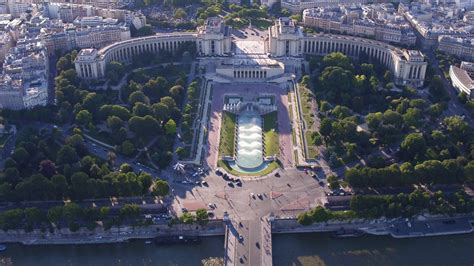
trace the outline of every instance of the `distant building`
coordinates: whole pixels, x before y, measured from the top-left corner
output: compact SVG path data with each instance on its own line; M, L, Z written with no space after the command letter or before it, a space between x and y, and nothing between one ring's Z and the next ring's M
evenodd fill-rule
M220 55L229 54L231 51L231 27L225 25L222 19L217 17L212 17L207 19L204 25L198 28L197 32L198 44L198 51L203 54L210 55Z
M437 47L440 36L445 36L465 38L474 38L474 29L473 25L474 21L473 15L470 15L462 9L457 8L454 4L443 4L437 5L425 4L418 2L411 2L410 4L400 3L399 5L398 12L403 15L413 28L417 36L418 43L424 48L428 49L432 49ZM463 16L463 20L459 18Z
M4 32L0 32L0 61L2 61L4 60L6 55L12 46L12 39L10 35L8 33Z
M46 105L48 100L48 90L49 64L46 50L42 44L40 39L21 39L17 45L7 55L3 64L3 72L0 76L0 108L18 110L31 108L40 105Z
M65 52L66 51L77 48L81 49L84 48L101 48L109 44L127 40L131 38L130 31L128 27L122 24L117 25L101 25L93 27L76 27L71 25L70 27L66 28L61 32L54 32L41 34L49 54L53 54L57 51Z
M472 38L453 37L449 36L440 36L439 39L438 49L446 53L457 56L461 58L470 59L474 59L474 37Z
M291 12L298 13L306 9L316 8L323 7L321 8L330 7L337 7L341 5L345 5L364 4L374 2L370 0L281 0L281 7L290 10Z
M409 25L405 21L403 17L395 14L395 10L391 4L382 4L380 5L369 5L360 7L356 6L342 6L334 7L305 9L303 12L303 23L305 26L314 27L325 32L345 34L373 38L377 40L409 46L415 45L416 41L416 36Z
M287 18L281 18L269 29L268 52L274 57L301 57L307 54L311 54L324 55L333 52L341 52L349 56L357 57L363 55L374 60L377 60L391 71L394 77L394 83L401 85L408 85L416 87L422 86L424 81L426 71L427 63L424 56L420 51L414 50L404 50L379 41L349 36L328 34L321 34L307 35L303 33L300 27L296 26L295 22Z

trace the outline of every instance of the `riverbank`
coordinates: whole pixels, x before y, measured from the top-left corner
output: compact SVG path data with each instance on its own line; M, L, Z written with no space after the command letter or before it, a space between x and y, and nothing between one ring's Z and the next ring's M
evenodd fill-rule
M75 232L71 232L68 228L57 229L52 233L47 231L35 230L32 232L26 232L23 230L11 230L7 232L0 231L0 243L19 243L25 245L74 245L97 244L104 244L121 243L134 240L147 239L153 239L162 237L179 236L188 236L192 237L197 236L201 237L220 236L224 236L224 224L219 220L215 221L210 221L205 225L187 225L181 224L170 226L165 224L161 225L154 225L139 227L125 226L117 227L113 227L109 230L104 230L100 227L92 231L82 228Z
M394 238L403 238L424 237L441 236L461 234L468 234L474 232L473 226L474 220L474 215L460 215L455 217L435 216L419 216L413 219L377 219L373 220L357 219L349 221L331 221L305 226L300 225L296 219L275 219L272 225L272 234L302 233L310 233L335 232L345 230L359 231L371 235L375 235L384 236L388 235Z
M66 228L58 229L54 233L37 230L30 232L20 230L0 231L0 243L18 243L26 245L70 245L93 244L105 244L120 243L134 240L176 236L189 236L193 237L225 236L225 226L221 220L214 220L205 225L188 225L180 224L171 226L164 224L139 227L126 226L114 227L106 231L100 227L92 231L82 227L75 233ZM421 216L411 220L401 219L385 220L387 219L370 220L332 221L305 226L299 224L296 219L274 219L272 223L272 234L291 234L314 233L323 233L343 231L359 231L369 235L390 236L394 238L407 238L441 236L460 234L468 234L474 232L474 216L443 217L439 216L427 217Z

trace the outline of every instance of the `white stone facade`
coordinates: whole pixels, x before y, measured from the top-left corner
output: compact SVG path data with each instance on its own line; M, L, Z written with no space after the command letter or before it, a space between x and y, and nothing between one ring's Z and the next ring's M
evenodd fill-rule
M378 61L393 73L395 83L399 85L407 85L418 87L423 86L427 64L422 53L415 50L403 50L383 42L350 36L326 34L305 35L292 19L286 18L280 18L273 26L269 27L268 36L265 42L265 51L263 55L272 57L272 60L281 61L299 59L308 54L323 55L333 52L341 52L353 57L365 56L370 59ZM245 63L254 60L247 60L243 63L238 63L239 55L229 57L231 44L225 34L220 34L208 29L196 33L181 33L143 37L112 44L100 50L90 49L82 50L76 58L75 66L79 77L89 79L104 78L107 64L112 61L118 61L126 63L131 62L133 56L145 52L158 53L163 50L171 52L177 51L181 44L188 42L196 43L199 55L204 56L219 57L223 58L228 57L233 60L227 67L222 63L218 69L219 74L236 79L262 79L283 74L285 69L284 65L266 63L251 65ZM213 47L209 39L214 41Z
M439 39L438 49L443 52L457 56L464 59L474 59L474 38L466 38L446 36L440 36Z

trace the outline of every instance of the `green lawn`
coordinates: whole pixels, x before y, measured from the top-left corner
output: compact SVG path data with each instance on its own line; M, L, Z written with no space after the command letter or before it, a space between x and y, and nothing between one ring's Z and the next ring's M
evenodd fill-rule
M245 176L247 177L251 176L256 177L264 176L269 174L280 167L278 163L275 161L271 162L265 169L259 172L255 173L243 173L235 170L228 165L228 163L222 160L218 160L218 167L222 168L223 169L228 173L232 175L239 176Z
M279 142L278 131L277 112L273 112L263 116L263 126L264 136L265 144L264 142L265 152L265 156L279 155Z
M234 138L235 136L236 120L236 115L227 112L223 112L222 119L221 134L220 139L219 152L221 156L233 156L234 154L234 146L235 142Z

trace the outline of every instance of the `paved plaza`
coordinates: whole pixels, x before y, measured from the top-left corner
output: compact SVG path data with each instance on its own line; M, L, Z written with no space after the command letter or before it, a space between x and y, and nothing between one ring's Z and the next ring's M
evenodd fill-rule
M255 98L260 95L265 94L271 94L275 95L277 110L280 153L279 158L284 168L289 168L294 166L291 130L292 126L288 111L288 101L287 90L279 86L268 84L214 84L213 90L210 119L208 130L208 148L206 156L206 164L212 169L216 169L219 158L219 151L220 131L224 99L225 95L235 95L249 99Z

